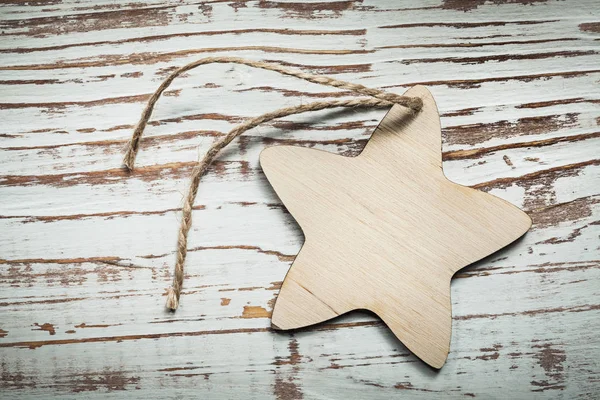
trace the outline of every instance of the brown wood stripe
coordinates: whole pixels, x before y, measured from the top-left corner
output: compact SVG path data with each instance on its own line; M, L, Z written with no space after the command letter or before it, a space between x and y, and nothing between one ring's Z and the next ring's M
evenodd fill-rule
M0 348L13 347L35 349L44 346L50 346L89 343L116 342L139 340L157 339L179 337L192 337L210 335L240 334L275 332L272 328L244 328L213 330L194 331L159 333L128 335L66 339L34 341L27 341L0 343ZM577 313L600 310L600 304L587 304L568 307L561 307L546 309L535 309L519 312L511 312L495 314L478 314L459 316L453 316L453 320L459 321L477 319L497 319L503 317L511 317L543 315L561 313ZM301 329L300 331L322 331L342 329L362 327L380 327L384 324L379 320L374 320L370 321L364 321L344 323L326 323Z
M60 50L76 47L84 47L108 45L119 45L127 43L147 43L155 41L162 41L177 38L202 37L206 36L237 35L260 33L267 33L279 35L316 36L362 36L366 34L367 29L327 30L278 29L274 28L256 28L252 29L241 29L221 30L186 32L169 34L142 36L116 40L110 40L90 42L68 43L70 44L28 48L24 47L20 47L0 49L0 53L13 53L22 54L27 53ZM250 46L260 48L263 46Z

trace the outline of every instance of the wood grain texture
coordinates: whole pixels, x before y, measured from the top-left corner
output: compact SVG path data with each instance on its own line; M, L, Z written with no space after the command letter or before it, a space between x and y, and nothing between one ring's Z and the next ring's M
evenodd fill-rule
M261 152L260 163L269 181L303 231L305 241L283 282L273 309L272 326L277 329L298 329L326 321L354 310L369 310L378 315L408 349L432 367L441 368L446 361L450 347L452 313L450 294L450 279L459 270L488 256L519 238L531 227L531 219L515 206L493 195L451 182L444 175L442 167L440 118L436 104L430 92L424 86L416 86L406 91L405 96L422 98L423 108L416 114L398 104L392 107L375 130L361 153L355 157L344 157L323 151L295 146L272 146Z
M600 103L599 6L597 1L389 1L263 1L163 2L11 0L0 6L0 164L0 392L3 398L152 397L287 399L358 398L541 398L594 399L600 388L600 302L600 222ZM258 165L259 153L270 144L299 145L350 156L359 154L386 111L323 112L286 119L251 131L218 160L200 187L190 239L183 303L175 315L164 311L162 292L170 283L180 205L191 167L213 139L244 119L269 110L306 101L353 95L246 67L208 66L178 81L156 109L141 150L135 176L119 169L124 146L146 100L170 70L208 54L279 60L306 70L400 93L414 84L426 84L441 109L443 171L451 181L491 193L523 208L533 219L532 231L512 246L459 272L452 282L452 347L445 367L436 373L413 356L377 318L359 311L293 334L272 332L269 317L283 279L305 239L267 182Z

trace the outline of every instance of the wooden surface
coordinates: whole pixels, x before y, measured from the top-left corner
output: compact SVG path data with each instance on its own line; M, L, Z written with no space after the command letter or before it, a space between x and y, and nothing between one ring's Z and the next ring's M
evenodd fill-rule
M272 311L272 327L279 329L298 329L326 321L354 310L369 310L377 315L410 351L436 369L445 364L450 347L452 317L449 280L459 270L488 256L519 238L531 227L531 220L527 214L499 197L448 181L442 170L441 131L438 109L430 92L424 86L414 86L403 95L421 98L424 106L416 116L409 109L396 105L384 117L359 155L355 157L346 157L318 150L294 146L272 146L261 152L260 163L273 188L302 230L305 241L283 282Z
M0 7L0 164L0 330L0 393L3 398L85 397L292 399L359 398L535 398L594 399L600 389L599 219L600 211L600 4L596 1L447 1L227 2L34 1L9 0ZM219 132L227 131L239 121L285 105L350 95L272 73L239 66L212 65L189 73L159 102L141 149L135 176L119 169L123 149L146 99L170 70L209 53L282 61L303 69L401 93L416 83L424 83L434 94L441 113L444 172L450 180L494 194L526 210L533 220L532 230L514 245L461 271L451 285L453 313L451 351L445 366L438 373L410 354L381 321L370 314L357 312L294 334L271 331L269 316L282 281L303 242L302 233L264 178L258 162L260 150L273 144L301 145L345 155L358 155L386 110L320 112L287 119L252 130L219 159L200 187L190 240L184 295L176 315L164 311L164 289L170 284L181 199L187 187L190 168Z

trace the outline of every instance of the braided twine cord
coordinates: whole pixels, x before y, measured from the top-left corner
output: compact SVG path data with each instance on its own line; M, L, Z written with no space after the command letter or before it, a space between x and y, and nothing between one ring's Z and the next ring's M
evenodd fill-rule
M124 167L130 171L134 170L134 165L141 138L156 103L162 94L179 75L199 66L214 63L228 63L241 64L257 68L278 72L285 75L292 76L311 82L330 86L355 92L370 97L344 100L319 101L301 105L282 108L248 120L238 125L225 135L221 137L212 144L205 155L193 168L189 189L183 203L181 224L179 228L174 276L172 286L168 289L166 307L173 311L178 308L184 277L184 266L187 253L188 234L192 224L192 209L197 193L201 178L222 149L243 133L259 125L275 119L305 112L342 107L387 107L398 104L418 113L422 106L422 100L417 97L403 96L364 86L335 79L330 77L310 74L297 70L287 68L275 63L270 63L234 57L208 57L190 63L178 69L166 78L152 95L144 109L127 147L123 162Z

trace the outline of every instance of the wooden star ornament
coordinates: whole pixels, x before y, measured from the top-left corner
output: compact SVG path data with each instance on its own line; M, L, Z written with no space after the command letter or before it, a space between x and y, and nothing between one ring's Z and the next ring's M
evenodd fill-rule
M361 154L355 157L345 157L318 150L288 146L269 147L261 153L260 163L269 181L304 233L305 242L284 280L272 314L272 327L287 330L316 324L356 309L367 309L378 315L392 331L414 354L433 367L441 369L448 355L451 335L450 279L458 270L497 251L523 235L532 226L529 216L506 201L487 193L453 183L444 176L442 165L440 120L436 104L430 92L421 85L406 91L405 96L420 96L424 101L423 109L413 117L401 106L393 106L376 129Z

